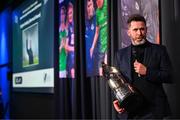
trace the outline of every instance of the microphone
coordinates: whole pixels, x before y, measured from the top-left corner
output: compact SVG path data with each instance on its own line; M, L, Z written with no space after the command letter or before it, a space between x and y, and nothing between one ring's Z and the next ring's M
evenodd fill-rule
M133 47L132 50L132 55L134 56L135 60L138 60L139 62L139 57L137 51L135 47Z
M132 55L134 56L135 60L140 61L140 58L135 47L133 47L132 50ZM142 77L141 76L138 72L138 77Z

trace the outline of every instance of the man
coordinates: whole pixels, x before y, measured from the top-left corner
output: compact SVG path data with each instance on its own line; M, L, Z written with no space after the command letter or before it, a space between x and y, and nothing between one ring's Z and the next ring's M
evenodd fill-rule
M67 14L68 16L67 15L68 19L68 36L66 42L65 48L67 52L67 70L68 74L67 72L68 77L75 78L75 63L74 65L75 61L75 56L73 55L75 55L74 51L75 53L74 44L75 40L74 39L74 28L73 13L73 4L70 2L69 1Z
M85 37L86 43L85 41L86 45L86 61L87 65L86 63L87 67L86 70L87 76L92 76L95 72L93 71L98 71L95 69L98 69L96 63L97 59L98 61L97 57L95 57L95 53L96 54L97 54L97 50L96 50L98 47L97 48L98 44L96 47L93 53L94 53L92 57L90 55L90 49L93 42L94 34L95 36L96 24L96 18L94 4L93 0L87 0L86 3L86 12L87 10L86 19L86 23L85 21L86 26ZM95 59L93 58L97 58Z
M66 55L67 57L66 53L65 46L67 34L67 29L65 21L66 17L66 10L64 6L62 6L60 10L60 20L59 35L59 42L60 40L59 52L60 56L59 54L59 77L62 78L66 78L66 73L67 75L66 70Z
M101 64L103 60L106 64L107 62L107 38L108 32L107 25L108 17L107 0L96 0L97 7L96 12L96 32L94 38L93 43L90 49L90 55L92 58L95 48L95 47L97 43L98 40L100 46L99 53L99 64L98 62L99 70L99 75L102 75L102 69ZM99 40L98 38L99 36Z
M143 106L133 112L129 112L120 106L117 100L116 99L113 103L116 111L120 113L120 117L124 117L130 119L145 119L152 118L150 119L157 118L164 118L169 116L171 112L170 111L169 105L167 99L167 98L163 89L162 83L171 83L171 63L167 52L165 47L160 45L153 44L147 41L146 36L147 31L146 22L144 17L138 14L133 14L135 15L130 16L128 20L127 21L128 25L128 29L127 33L128 35L131 39L131 45L118 51L115 56L115 65L126 79L126 80L138 89L142 94L144 98Z

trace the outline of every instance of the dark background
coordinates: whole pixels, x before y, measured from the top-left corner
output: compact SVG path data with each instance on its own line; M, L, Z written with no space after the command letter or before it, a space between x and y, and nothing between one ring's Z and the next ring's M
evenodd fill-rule
M83 44L84 36L84 20L83 22L84 14L84 5L83 0L76 0L75 5L75 23L76 55L76 63L76 80L66 79L56 80L55 85L55 93L53 94L22 93L18 92L11 92L10 109L11 110L10 114L11 118L92 118L96 119L105 118L116 118L115 113L112 107L111 93L107 85L100 77L86 78L84 72L85 74L84 59L84 48ZM167 94L168 98L173 114L173 118L180 118L180 93L179 95L180 87L179 73L180 63L180 33L180 0L163 0L160 5L160 11L161 39L161 43L166 46L172 62L174 67L173 76L174 84L165 84L164 87ZM109 39L111 40L109 44L109 63L112 63L113 59L114 52L119 48L118 44L117 17L117 0L108 0L109 10ZM13 8L20 4L23 0L10 0L6 2L1 0L0 5L0 9L1 11L9 6ZM55 11L56 11L58 15L58 1L56 1ZM55 19L56 22L58 26L58 19ZM58 31L58 27L54 29ZM54 35L57 36L57 34Z

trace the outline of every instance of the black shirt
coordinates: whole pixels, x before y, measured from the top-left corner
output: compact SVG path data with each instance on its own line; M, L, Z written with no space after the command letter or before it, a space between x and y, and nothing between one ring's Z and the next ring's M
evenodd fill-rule
M146 42L143 44L135 46L131 44L131 49L132 47L131 52L132 53L131 60L131 66L132 70L131 68L132 72L132 83L136 80L141 79L141 78L137 76L139 75L135 72L134 67L134 63L136 60L141 63L143 64L144 57L144 53L145 49L146 48L148 43Z

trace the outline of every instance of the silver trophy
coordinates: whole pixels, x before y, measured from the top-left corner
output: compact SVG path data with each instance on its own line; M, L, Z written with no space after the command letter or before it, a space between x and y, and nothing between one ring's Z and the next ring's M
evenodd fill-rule
M139 91L129 83L125 79L122 75L115 67L110 66L106 65L108 64L102 63L103 73L104 78L107 80L109 86L114 93L115 97L118 99L120 107L125 108L126 111L128 112L132 112L136 110L142 106L143 98Z

